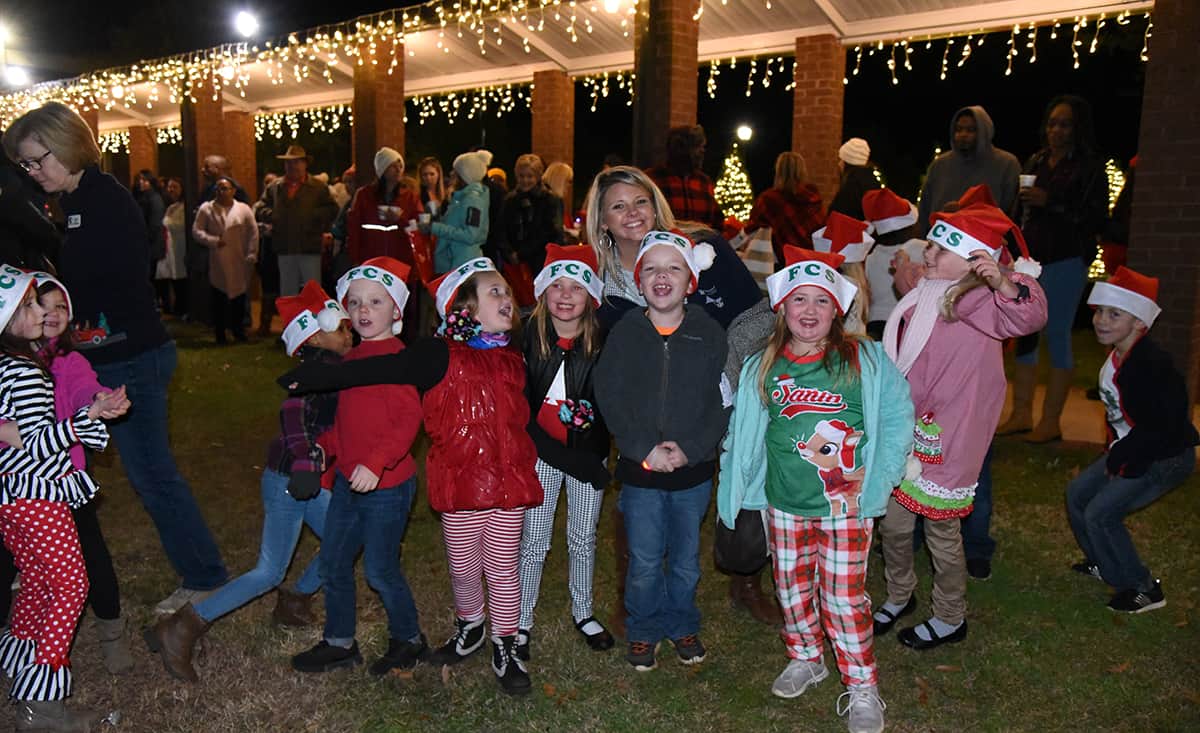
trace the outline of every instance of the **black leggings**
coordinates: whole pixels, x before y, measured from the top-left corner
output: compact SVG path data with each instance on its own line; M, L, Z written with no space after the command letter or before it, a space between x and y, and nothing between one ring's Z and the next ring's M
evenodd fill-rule
M108 620L119 618L121 614L118 583L110 553L101 530L94 500L80 508L71 510L76 525L89 582L89 592L87 600L97 618ZM6 625L12 601L12 584L17 572L12 556L7 547L0 545L0 618Z

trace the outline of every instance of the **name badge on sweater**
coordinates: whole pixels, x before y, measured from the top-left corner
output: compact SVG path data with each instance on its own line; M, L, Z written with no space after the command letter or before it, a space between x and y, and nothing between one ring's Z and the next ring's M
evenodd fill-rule
M67 229L77 229L81 227L81 214L72 214L67 216Z

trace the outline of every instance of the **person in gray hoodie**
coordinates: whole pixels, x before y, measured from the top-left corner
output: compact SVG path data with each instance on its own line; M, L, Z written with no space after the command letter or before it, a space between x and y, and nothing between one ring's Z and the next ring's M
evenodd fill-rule
M962 108L955 112L950 125L951 149L937 156L930 166L920 195L918 226L921 235L928 231L930 215L939 211L953 211L960 196L973 185L986 184L1000 209L1011 217L1016 207L1021 164L1014 155L993 145L994 123L982 106L975 105Z

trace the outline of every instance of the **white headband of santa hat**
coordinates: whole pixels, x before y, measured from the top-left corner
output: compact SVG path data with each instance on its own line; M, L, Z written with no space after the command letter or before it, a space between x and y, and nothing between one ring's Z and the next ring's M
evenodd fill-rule
M499 272L492 261L486 257L478 257L463 264L449 271L426 285L427 289L435 298L437 311L440 317L444 320L451 305L454 301L458 290L465 281L474 275L483 272Z
M366 280L378 283L385 289L393 300L397 309L402 313L409 297L409 290L406 283L410 272L410 266L392 257L382 256L368 259L361 264L348 270L336 283L336 296L338 301L343 304L351 282L357 280ZM397 335L403 330L403 323L400 319L392 323L392 332Z
M1159 282L1157 278L1143 275L1121 265L1107 281L1095 283L1088 299L1088 304L1092 306L1106 306L1118 308L1129 313L1150 327L1162 311L1156 302Z
M0 333L6 328L22 302L29 288L35 284L34 273L16 268L10 265L4 264L0 266Z
M319 332L331 332L337 330L342 320L348 320L349 316L338 302L330 298L315 280L309 280L299 294L294 296L282 296L276 299L276 308L286 325L281 336L288 356L293 356L311 337Z
M73 315L73 307L68 289L59 280L49 273L41 271L37 271L33 273L37 287L47 283L53 283L62 293L68 309L67 317L68 321L72 319Z
M812 233L813 248L819 252L832 252L842 255L847 263L864 262L875 240L869 235L873 228L870 224L834 211L829 214L825 226Z
M972 251L984 250L1000 262L1002 254L1007 252L1004 243L1005 235L1011 232L1021 253L1013 268L1017 272L1036 278L1041 274L1041 265L1030 257L1028 248L1021 231L999 208L983 203L976 203L951 213L938 212L931 215L931 227L925 239L965 259L970 259Z
M715 251L711 245L704 242L697 244L681 232L653 230L646 234L641 243L634 268L635 284L640 285L640 264L642 259L651 248L658 246L671 247L683 257L692 274L691 283L693 289L697 287L700 272L711 267L715 259Z
M546 258L543 268L534 280L534 296L540 298L543 292L556 280L562 277L566 277L576 281L582 285L593 299L598 308L602 300L603 284L597 274L598 268L598 259L594 249L586 245L564 246L549 242L546 248Z
M875 233L882 235L914 225L917 221L919 216L917 207L888 188L870 190L862 197L862 206L865 218L872 224Z
M844 261L841 254L818 252L785 244L783 248L785 267L766 279L771 306L776 310L794 290L805 285L811 285L823 289L833 297L841 315L845 314L853 301L858 289L856 285L839 273L837 269Z

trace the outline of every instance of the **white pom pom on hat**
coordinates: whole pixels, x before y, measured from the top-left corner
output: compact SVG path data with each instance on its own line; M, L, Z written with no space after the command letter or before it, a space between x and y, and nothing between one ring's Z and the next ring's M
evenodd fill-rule
M695 243L680 231L673 231L652 230L646 234L641 243L634 267L634 276L635 284L640 285L640 263L645 254L652 248L658 246L672 247L681 255L687 264L692 275L691 282L693 288L697 288L700 272L709 269L715 261L715 250L708 242Z

